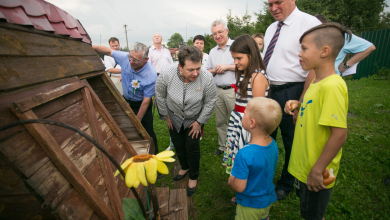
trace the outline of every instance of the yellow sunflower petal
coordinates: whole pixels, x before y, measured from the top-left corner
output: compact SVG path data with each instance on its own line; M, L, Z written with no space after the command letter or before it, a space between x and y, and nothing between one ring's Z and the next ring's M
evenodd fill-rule
M149 182L149 183L154 184L156 182L157 176L157 160L151 157L147 164L146 169L146 175Z
M174 152L172 151L165 151L161 152L158 154L154 156L157 158L163 158L170 157L174 156Z
M133 185L134 188L138 188L140 184L140 181L138 177L137 176L135 183Z
M166 158L158 158L156 159L162 161L167 162L173 162L176 160L174 158L168 157Z
M142 163L136 163L137 165L137 169L138 177L141 183L145 186L147 186L146 176L145 175L145 171L144 164Z
M132 163L128 169L126 175L125 180L127 187L131 188L132 187L134 186L138 179L138 183L139 182L137 173L136 164L134 163Z
M162 162L158 160L156 160L157 162L157 171L161 173L162 174L168 174L169 172L168 168L167 167L164 162Z
M121 165L121 167L124 171L129 165L130 165L133 160L133 158L131 158L127 160ZM114 175L115 176L117 176L119 174L119 170L117 170Z

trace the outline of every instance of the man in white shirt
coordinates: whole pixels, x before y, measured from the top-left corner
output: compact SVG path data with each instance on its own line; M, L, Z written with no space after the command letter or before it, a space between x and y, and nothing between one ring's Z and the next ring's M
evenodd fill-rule
M289 100L302 100L304 92L308 87L315 76L313 69L309 72L303 70L300 64L298 55L301 49L299 39L303 33L313 27L322 23L315 17L300 11L295 4L295 0L268 0L268 5L271 13L276 21L267 28L264 39L264 62L267 67L266 71L269 77L270 83L270 98L275 100L284 108L285 103ZM278 200L285 198L289 192L293 190L294 178L287 170L289 162L294 134L295 126L295 121L298 111L295 111L294 117L284 113L279 127L281 130L285 152L285 163L282 172L281 178L277 183L276 193ZM271 136L276 140L277 129Z
M209 72L213 74L215 83L217 87L217 91L218 95L215 107L215 114L216 126L218 134L218 140L219 148L214 153L214 155L219 155L224 151L225 147L229 117L234 108L235 102L235 93L231 85L236 83L234 59L232 57L230 51L230 46L234 41L229 38L228 35L229 30L225 21L221 20L217 20L212 23L211 29L214 39L217 43L217 46L211 49L207 63L206 68Z
M173 61L169 50L163 46L162 45L162 36L157 33L153 35L153 45L149 50L149 60L156 70L158 75L159 75L162 69L174 63L173 62Z
M121 78L121 69L120 65L116 63L113 57L105 55L104 58L104 64L106 68L105 71L107 71L110 78L120 93L122 96L123 94L123 92ZM111 49L118 51L119 51L120 46L118 38L112 37L109 39L109 44Z

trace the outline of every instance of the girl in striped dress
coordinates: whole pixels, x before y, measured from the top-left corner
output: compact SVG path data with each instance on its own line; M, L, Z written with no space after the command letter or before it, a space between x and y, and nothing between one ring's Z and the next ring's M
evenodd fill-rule
M241 120L244 114L244 111L249 100L254 97L265 97L268 95L269 83L267 75L265 71L266 68L261 57L256 41L248 35L244 35L237 38L231 46L230 51L234 59L236 78L236 84L231 86L236 88L236 96L235 107L231 114L229 124L223 160L223 165L226 166L226 173L230 174L234 163L235 156L240 149L244 147L246 143L250 141L250 133L243 128Z

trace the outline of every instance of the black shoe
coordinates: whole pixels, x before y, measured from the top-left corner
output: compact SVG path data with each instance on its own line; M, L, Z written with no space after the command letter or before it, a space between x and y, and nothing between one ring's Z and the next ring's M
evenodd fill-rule
M193 188L191 188L187 186L187 196L191 196L195 193L197 186L196 186Z
M276 192L277 200L282 200L286 198L288 194L288 192L286 192L280 189L278 189L274 192Z
M173 180L176 181L178 181L184 178L189 172L189 170L183 175L179 175L179 174L175 176Z
M214 155L219 155L223 152L221 150L217 149L214 153Z

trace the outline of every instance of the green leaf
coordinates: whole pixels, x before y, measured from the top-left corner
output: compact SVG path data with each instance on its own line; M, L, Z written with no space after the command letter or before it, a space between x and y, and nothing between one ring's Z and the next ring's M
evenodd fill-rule
M377 104L375 104L374 107L378 108L383 107L383 104L379 103Z
M145 220L145 219L142 212L140 207L136 199L132 198L122 198L122 205L125 217L125 220Z

